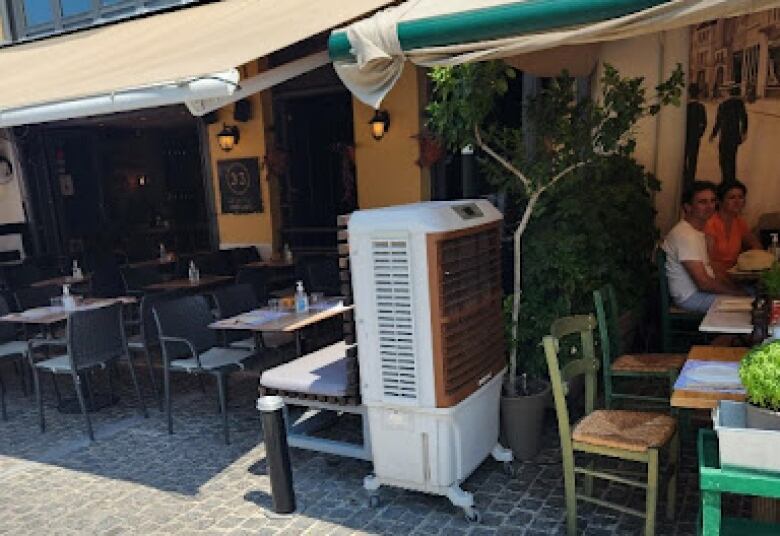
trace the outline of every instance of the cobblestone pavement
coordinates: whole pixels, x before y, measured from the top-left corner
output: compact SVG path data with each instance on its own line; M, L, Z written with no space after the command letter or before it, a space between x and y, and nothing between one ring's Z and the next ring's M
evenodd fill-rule
M174 435L167 435L164 419L147 389L148 420L139 415L126 370L120 371L120 403L92 414L97 438L93 444L86 439L81 415L64 415L55 410L52 385L45 377L47 432L40 434L33 397L23 397L12 368L1 369L9 392L9 421L0 424L0 534L101 534L262 535L269 534L344 535L348 534L545 535L565 533L564 504L557 434L552 414L547 421L546 448L535 463L518 464L516 477L509 478L498 463L487 459L463 485L472 492L483 517L481 525L471 525L445 498L382 487L380 508L370 508L361 481L371 468L369 463L293 449L292 457L298 512L286 518L272 513L259 414L254 408L255 379L232 379L230 409L231 446L224 445L213 382L207 380L205 394L195 378L179 375L174 386ZM678 520L671 524L660 519L658 535L694 535L698 496L693 449L691 445L685 451L677 504ZM640 534L641 522L625 515L581 504L579 528L587 536ZM644 496L614 485L596 487L597 495L641 508ZM147 379L146 371L140 370L140 379ZM64 391L69 378L61 378Z

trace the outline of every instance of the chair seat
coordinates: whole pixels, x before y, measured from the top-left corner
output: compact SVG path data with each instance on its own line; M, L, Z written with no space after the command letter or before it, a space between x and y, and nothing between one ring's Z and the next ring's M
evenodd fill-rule
M659 413L618 410L596 410L579 421L573 430L572 437L575 441L592 445L626 450L636 452L645 452L650 448L659 448L666 444L674 434L676 427L676 420L668 415Z
M263 372L260 382L263 387L289 392L338 397L346 396L349 378L346 353L347 347L346 343L342 341L325 347Z
M650 354L625 354L618 357L612 364L611 369L615 372L668 372L672 370L679 370L683 365L686 359L686 354L666 353L652 353Z
M4 343L0 344L0 357L5 357L17 355L26 355L28 351L28 345L26 341L9 341Z
M129 349L136 350L143 350L145 347L145 342L140 334L136 334L131 336L127 338L127 344Z
M71 371L71 363L68 354L64 354L43 360L35 363L35 367L49 371L53 373L66 373Z
M254 354L248 351L230 348L214 347L204 352L199 355L200 363L200 367L196 358L180 359L173 360L169 363L171 368L191 372L195 370L214 370L222 367L231 366L237 366L244 369L242 362Z
M254 337L250 337L248 338L231 342L230 345L231 348L239 349L243 350L254 351L256 346Z

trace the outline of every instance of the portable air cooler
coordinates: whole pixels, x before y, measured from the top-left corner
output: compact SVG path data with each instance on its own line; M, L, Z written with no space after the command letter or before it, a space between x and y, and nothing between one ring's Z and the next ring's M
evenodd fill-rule
M371 502L378 502L376 491L380 485L389 485L447 496L455 505L463 508L470 519L478 518L471 495L459 486L489 454L510 464L512 453L498 444L500 389L505 370L500 259L500 227L503 216L485 200L464 200L451 202L429 202L354 212L349 222L349 242L361 377L361 395L368 412L374 474L366 477L365 486L372 493Z

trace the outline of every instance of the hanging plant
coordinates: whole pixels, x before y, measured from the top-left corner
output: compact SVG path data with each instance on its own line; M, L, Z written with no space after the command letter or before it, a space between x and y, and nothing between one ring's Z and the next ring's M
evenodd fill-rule
M419 149L419 157L415 162L419 167L424 168L430 167L444 157L445 153L445 147L443 142L439 137L427 130L424 130L412 137L418 139Z

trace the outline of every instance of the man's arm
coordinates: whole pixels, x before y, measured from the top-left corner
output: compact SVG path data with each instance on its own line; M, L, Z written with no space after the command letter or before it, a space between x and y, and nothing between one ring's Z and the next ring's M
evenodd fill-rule
M740 288L727 279L718 277L713 277L708 274L702 261L682 261L682 264L694 281L700 291L718 294L745 295L746 293Z
M739 113L741 129L740 135L741 134L742 141L746 140L748 128L748 116L744 102L740 99Z

